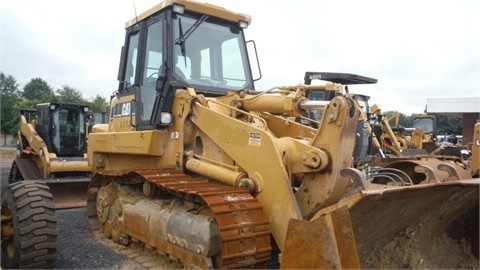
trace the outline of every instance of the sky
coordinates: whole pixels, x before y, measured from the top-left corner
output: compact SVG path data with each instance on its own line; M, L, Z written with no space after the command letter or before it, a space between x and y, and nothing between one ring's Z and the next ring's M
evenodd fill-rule
M252 22L245 31L246 39L255 41L263 78L255 84L257 90L266 90L276 86L302 84L305 71L339 72L356 74L378 79L378 83L373 85L350 86L350 91L371 96L371 103L380 105L383 111L399 111L407 115L423 112L429 98L444 97L480 97L480 0L399 1L363 0L298 0L294 1L272 0L199 0L252 16ZM120 49L123 44L125 22L159 2L151 0L79 0L0 0L0 71L15 78L21 88L33 78L42 78L55 90L67 85L81 91L85 99L100 95L108 99L118 86L117 78Z

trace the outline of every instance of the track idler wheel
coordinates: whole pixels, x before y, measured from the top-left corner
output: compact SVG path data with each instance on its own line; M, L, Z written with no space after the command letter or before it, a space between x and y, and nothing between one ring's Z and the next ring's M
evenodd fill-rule
M107 237L112 239L119 244L126 245L130 243L130 237L127 235L121 232L117 226L119 217L122 215L122 206L118 199L118 193L119 189L115 186L118 184L111 183L111 184L101 187L98 191L96 202L96 206L97 216L102 225L102 231Z
M7 186L5 191L2 196L1 215L1 260L2 268L15 269L51 268L55 266L57 255L57 240L58 232L53 197L47 185L41 182L33 181L18 181Z

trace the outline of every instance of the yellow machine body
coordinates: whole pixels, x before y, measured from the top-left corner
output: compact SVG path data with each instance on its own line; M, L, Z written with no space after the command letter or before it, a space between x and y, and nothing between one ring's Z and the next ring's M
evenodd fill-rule
M465 178L461 172L448 166L431 167L409 162L403 179L370 177L353 166L353 153L360 110L354 99L340 93L328 102L308 100L306 90L342 89L343 85L336 83L313 85L277 86L262 92L255 91L242 30L250 23L250 17L207 4L192 1L178 0L159 4L126 24L126 37L119 68L119 87L111 99L110 123L93 127L88 139L88 162L94 172L88 191L87 215L91 226L117 242L127 246L139 242L163 255L177 260L187 268L248 268L271 267L272 260L278 263L275 267L294 268L349 268L372 267L371 256L404 231L428 223L419 232L426 238L442 234L444 228L478 204L479 180ZM322 116L316 129L298 122L311 109L322 110ZM420 246L420 252L425 252L428 246Z

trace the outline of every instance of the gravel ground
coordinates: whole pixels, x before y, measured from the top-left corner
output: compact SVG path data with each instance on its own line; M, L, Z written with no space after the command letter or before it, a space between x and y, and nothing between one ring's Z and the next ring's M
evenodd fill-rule
M59 237L58 242L59 246L58 261L57 259L56 269L145 269L131 260L111 249L100 241L92 234L88 228L87 221L85 215L85 208L78 208L74 209L57 210Z

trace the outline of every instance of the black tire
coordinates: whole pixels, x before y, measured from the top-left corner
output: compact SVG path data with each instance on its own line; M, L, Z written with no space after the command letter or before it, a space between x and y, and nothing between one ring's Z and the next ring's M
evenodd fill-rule
M10 184L2 195L1 216L1 262L2 268L24 268L50 268L54 267L57 259L57 249L58 245L57 240L58 232L53 197L48 186L44 183L39 181L21 181Z

